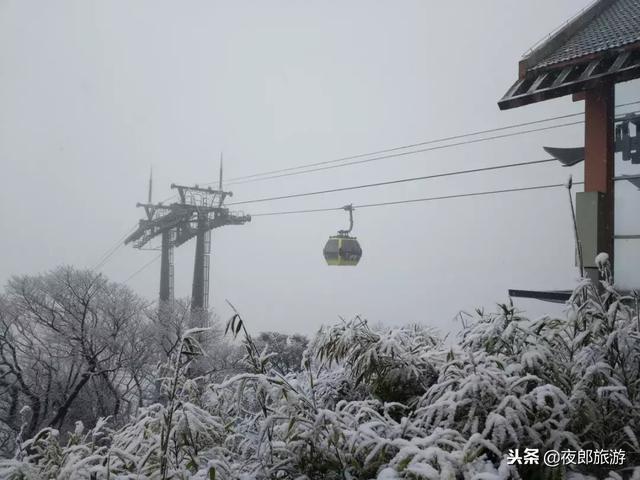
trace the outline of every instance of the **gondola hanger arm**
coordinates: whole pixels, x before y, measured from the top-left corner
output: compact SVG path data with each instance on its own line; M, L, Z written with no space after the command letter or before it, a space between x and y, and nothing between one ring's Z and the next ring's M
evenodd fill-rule
M353 214L354 206L351 204L342 207L344 210L349 212L349 229L347 230L339 230L338 233L340 235L348 235L352 230L354 225Z

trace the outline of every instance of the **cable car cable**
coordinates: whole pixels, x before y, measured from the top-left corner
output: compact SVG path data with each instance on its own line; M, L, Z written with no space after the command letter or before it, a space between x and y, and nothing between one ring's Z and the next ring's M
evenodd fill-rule
M99 261L90 270L94 271L104 266L111 257L123 246L121 242L134 231L137 227L137 222L133 227L126 232L123 236L119 238L114 246L109 249L101 256Z
M546 189L561 187L566 187L565 183L552 184L496 190L458 194L395 201L353 205L353 209L367 208L403 204L440 200L498 194ZM344 210L344 207L330 207L324 208L262 213L252 214L251 217L285 215L294 214L315 213L333 211ZM614 178L614 182L635 179L640 179L640 175L624 175ZM584 185L584 181L574 182L571 185Z
M421 146L473 136L516 128L557 120L575 117L585 113L581 112L527 122L499 127L483 130L423 141L415 143L365 153L342 157L330 160L318 162L259 173L231 178L228 182L234 182L242 180L305 168L340 162L369 156L382 154Z
M449 199L470 197L491 195L524 191L529 191L562 187L567 187L563 182L558 184L552 184L496 190L458 194L395 201L353 205L353 209L359 209L394 205L414 203ZM332 211L343 210L343 207L326 208L288 211L259 213L250 215L253 217L283 215L325 212ZM573 182L573 185L584 185L583 181L579 182Z
M232 178L230 182L261 176L315 166L332 163L395 151L435 143L489 133L541 123L584 115L584 111L570 114L569 114L526 122L488 129L465 133L437 139L433 139L421 142L355 155L319 162L260 173ZM640 104L640 100L628 103L616 105L616 108Z
M336 165L331 165L320 168L282 174L242 181L232 181L226 185L248 183L255 181L272 179L314 172L380 160L404 156L432 150L440 149L502 138L540 131L547 130L585 123L584 120L534 129L490 137L485 137L465 142L459 142L428 148L367 159ZM262 176L280 172L300 169L318 165L324 165L350 159L355 159L380 153L394 151L422 145L487 133L560 119L583 115L584 111L555 117L517 124L463 134L397 147L315 163L239 177L231 180L239 180ZM616 105L616 108L640 104L640 100ZM174 194L161 201L162 204L178 196ZM218 182L217 181L201 184L205 186Z
M515 167L524 166L547 163L557 161L553 158L544 159L525 162L499 165L449 172L393 180L352 186L329 189L317 191L270 197L229 203L228 206L271 201L332 193L358 189L368 188L431 179L472 173L476 173Z
M248 182L241 182L240 180L250 179L284 172L323 165L385 153L411 148L424 145L463 138L483 134L490 133L557 120L569 118L584 115L584 111L575 113L542 119L483 130L434 139L424 141L375 151L318 162L248 175L232 178L228 184L250 183ZM584 123L584 120L579 122L563 124L543 128L542 130L562 127L575 124ZM619 108L633 105L640 104L640 100L616 105L614 107ZM520 134L541 131L538 129L533 129L523 132L514 132L514 134ZM209 185L217 182L210 182L202 185ZM502 136L498 136L495 138L502 138Z
M407 156L430 151L439 150L470 144L479 143L487 141L521 135L534 132L549 130L562 127L578 125L584 123L583 121L575 121L562 124L526 130L476 139L468 140L414 150L375 157L356 160L336 165L330 165L297 172L292 172L249 180L228 183L227 185L232 185L241 184L292 176L300 175L361 164L370 163L376 161Z
M127 283L132 279L139 274L158 260L160 259L161 255L162 254L158 254L158 255L144 265L133 273L128 277L122 283L126 284Z

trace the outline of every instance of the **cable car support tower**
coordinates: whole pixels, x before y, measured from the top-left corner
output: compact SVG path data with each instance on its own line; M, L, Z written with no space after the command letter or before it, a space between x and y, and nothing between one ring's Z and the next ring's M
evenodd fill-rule
M196 244L191 301L191 313L204 312L209 308L209 288L211 241L211 230L228 225L241 225L250 221L251 217L242 213L232 212L224 206L225 199L232 196L232 192L222 190L222 163L221 161L219 189L171 184L171 189L177 190L179 201L165 206L162 202L155 204L151 202L152 182L150 177L148 202L136 204L145 209L145 218L140 220L138 228L125 239L125 244L133 244L134 248L143 249L154 249L147 246L151 240L157 237L161 238L160 250L161 254L159 305L160 310L173 304L174 296L174 249L182 245L192 238L196 238Z

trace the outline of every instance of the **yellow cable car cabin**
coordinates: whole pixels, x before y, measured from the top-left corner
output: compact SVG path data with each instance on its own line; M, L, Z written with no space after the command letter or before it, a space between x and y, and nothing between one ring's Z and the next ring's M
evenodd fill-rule
M356 266L358 263L362 255L362 250L356 238L344 235L336 235L329 238L323 250L324 257L328 265L333 266Z
M333 266L356 266L362 255L362 250L359 243L355 237L348 236L354 226L353 217L353 213L354 207L350 204L341 208L349 213L349 229L345 230L339 230L337 234L329 238L323 250L324 257L328 265Z

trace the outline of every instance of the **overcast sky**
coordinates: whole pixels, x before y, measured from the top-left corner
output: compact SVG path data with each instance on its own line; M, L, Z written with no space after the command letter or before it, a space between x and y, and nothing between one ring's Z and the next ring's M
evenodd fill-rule
M63 264L91 268L143 214L134 204L145 199L150 166L154 170L154 201L171 196L170 183L207 183L217 179L219 152L224 151L226 177L234 177L583 110L583 104L565 98L502 112L496 103L516 79L518 60L529 47L587 4L587 0L539 1L213 1L0 1L0 283L17 274L36 274ZM509 288L538 289L572 288L577 275L566 190L557 189L356 210L354 234L360 239L365 254L357 268L327 267L321 253L327 237L347 225L344 212L254 218L250 224L213 231L211 305L225 319L229 313L225 298L235 304L252 329L312 332L322 324L359 314L377 323L425 322L446 331L457 329L456 312L505 300ZM233 186L234 201L543 158L542 145L579 146L584 141L580 125L310 174ZM579 181L583 169L544 165L246 206L246 213L329 207L563 182L572 171ZM122 247L101 270L114 281L123 281L158 253ZM190 296L194 242L175 251L175 288L177 297ZM128 282L140 294L153 301L160 285L158 261ZM638 84L619 93L618 101L638 100ZM536 315L548 305L518 302Z

